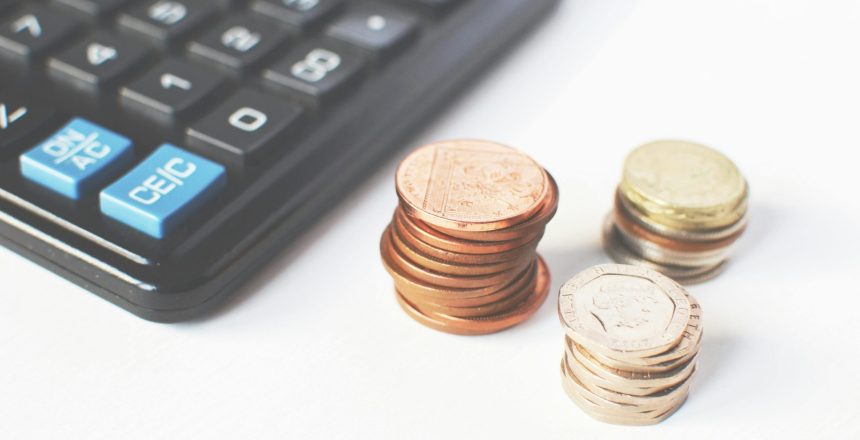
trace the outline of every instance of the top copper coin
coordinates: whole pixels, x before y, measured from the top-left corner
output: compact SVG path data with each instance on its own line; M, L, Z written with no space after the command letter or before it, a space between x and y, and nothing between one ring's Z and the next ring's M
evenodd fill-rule
M730 159L717 151L703 145L682 141L666 140L644 145L631 152L625 161L623 178L620 188L623 194L642 212L656 221L681 229L720 228L734 223L742 217L745 206L744 201L747 195L747 184L737 167Z
M684 289L670 279L654 271L637 266L610 264L595 266L577 275L562 286L559 295L558 312L568 334L574 341L590 350L618 359L652 356L666 352L678 343L682 337L691 317L691 304Z
M470 140L457 140L430 144L418 149L404 159L396 172L396 188L402 204L408 214L441 228L478 232L496 230L512 226L526 220L541 209L550 184L543 168L528 156L509 147L489 142Z

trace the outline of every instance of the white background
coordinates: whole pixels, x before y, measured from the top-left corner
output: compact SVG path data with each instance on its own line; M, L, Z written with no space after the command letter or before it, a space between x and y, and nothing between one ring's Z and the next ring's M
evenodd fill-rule
M394 158L342 205L268 268L221 312L208 319L174 326L144 322L2 248L0 255L0 438L128 439L183 438L396 439L783 438L860 438L860 231L858 152L860 145L860 2L815 0L627 1L567 0L548 23L413 143L456 137L488 138L525 149L554 174L562 190L561 207L540 247L554 274L553 288L589 265L607 261L599 246L600 223L610 205L624 155L637 144L664 137L692 139L720 148L739 164L752 186L751 224L732 266L720 279L690 289L703 305L706 329L698 379L687 404L667 422L648 428L615 427L590 420L562 392L558 371L563 341L553 295L533 319L515 329L487 337L459 337L433 332L410 320L395 304L390 279L378 261L377 243L396 203L393 185Z

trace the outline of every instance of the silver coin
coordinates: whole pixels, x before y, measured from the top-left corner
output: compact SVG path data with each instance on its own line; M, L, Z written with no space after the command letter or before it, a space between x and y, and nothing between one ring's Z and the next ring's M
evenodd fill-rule
M603 232L603 241L604 249L611 258L618 263L636 265L655 270L684 285L697 284L714 278L724 270L726 262L722 262L718 265L689 268L667 265L654 262L637 255L629 248L622 243L617 234L615 226L610 214L604 223Z
M727 227L714 230L699 230L695 231L681 230L658 224L659 223L645 221L642 214L623 196L617 197L621 202L621 208L623 208L628 218L633 219L636 223L652 232L669 238L687 241L715 241L729 237L744 229L747 225L749 220L749 216L746 208L741 219L737 222ZM742 203L748 203L746 200Z

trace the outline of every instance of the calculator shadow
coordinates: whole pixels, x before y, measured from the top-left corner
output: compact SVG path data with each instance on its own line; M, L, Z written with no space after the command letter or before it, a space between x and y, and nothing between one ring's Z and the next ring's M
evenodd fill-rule
M318 240L326 235L336 222L353 209L353 205L359 203L361 198L354 195L366 193L365 185L372 183L376 179L372 177L365 184L358 187L352 196L335 203L333 208L319 218L318 222L304 230L295 238L284 244L281 250L275 252L263 265L257 273L252 275L235 293L228 293L228 297L225 301L210 312L186 322L185 324L204 324L222 317L241 307L255 295L264 291L266 286L276 282L276 278L282 275L299 258L315 245Z
M594 265L612 262L603 251L599 244L574 248L567 249L550 249L546 251L538 251L549 268L551 276L551 285L548 297L535 316L523 323L517 328L527 329L532 326L539 326L549 321L558 323L557 306L557 294L561 286L569 279L578 273Z
M728 334L708 334L706 331L703 337L702 346L698 359L698 363L696 369L696 375L693 379L693 387L696 391L692 391L691 395L704 394L703 390L711 386L715 383L721 383L725 385L726 381L721 381L719 377L722 374L728 374L731 369L726 367L732 362L732 358L737 351L739 341L735 336ZM745 394L743 390L738 390L737 395Z

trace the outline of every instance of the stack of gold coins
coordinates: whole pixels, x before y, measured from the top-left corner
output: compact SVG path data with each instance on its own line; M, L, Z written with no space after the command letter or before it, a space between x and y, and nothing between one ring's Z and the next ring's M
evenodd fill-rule
M549 275L547 267L535 251L547 223L557 211L558 189L552 177L530 157L509 147L483 141L459 140L431 144L418 149L404 159L396 172L396 187L400 202L392 221L381 238L382 261L394 280L397 298L401 306L412 318L429 327L449 333L472 335L496 332L523 322L536 311L548 295Z
M593 418L615 424L638 425L655 424L671 416L686 400L696 368L702 333L702 315L700 305L679 284L656 272L644 267L612 264L593 267L577 275L561 287L559 298L559 315L566 331L564 356L561 365L563 387L572 400Z
M641 265L658 271L682 283L691 284L708 280L722 271L735 243L744 231L747 223L748 185L734 163L719 152L701 145L680 141L659 141L639 147L630 154L625 162L622 181L616 193L614 210L604 224L604 245L608 254L619 263Z

